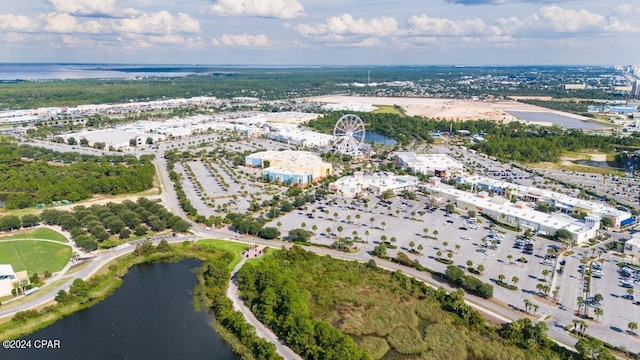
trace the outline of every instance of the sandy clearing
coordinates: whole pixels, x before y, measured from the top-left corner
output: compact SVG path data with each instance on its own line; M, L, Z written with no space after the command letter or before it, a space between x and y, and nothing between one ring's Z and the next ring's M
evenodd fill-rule
M550 112L581 119L586 119L580 116L552 110L511 100L468 100L425 98L376 97L340 96L322 96L318 97L306 98L310 101L329 103L346 103L380 105L398 105L403 107L409 116L421 116L459 121L484 119L505 122L516 121L515 117L507 113L507 110ZM550 123L534 122L541 125L550 125Z

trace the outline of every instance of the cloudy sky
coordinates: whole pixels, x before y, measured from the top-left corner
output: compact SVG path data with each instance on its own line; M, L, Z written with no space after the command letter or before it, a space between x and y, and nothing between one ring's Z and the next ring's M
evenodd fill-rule
M339 65L361 64L366 65L509 64L640 64L640 0L295 0L0 0L0 62L95 62L184 64Z

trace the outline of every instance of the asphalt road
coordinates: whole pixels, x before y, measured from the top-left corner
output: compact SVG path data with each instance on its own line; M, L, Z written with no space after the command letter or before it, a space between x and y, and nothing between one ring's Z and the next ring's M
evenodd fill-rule
M516 312L507 305L467 295L466 300L479 311L487 316L504 321L516 320L522 317L520 313ZM175 191L166 171L166 162L159 154L154 161L161 182L162 198L164 205L174 213L188 219L180 209ZM573 290L569 290L566 295L564 288L561 292L561 302L564 306L559 309L554 306L541 302L538 314L542 321L546 314L553 314L554 321L561 325L568 325L573 317L573 309L564 302L570 303L571 298L575 299ZM198 232L198 237L230 239L246 243L253 241L259 244L278 247L283 245L289 247L290 243L257 239L242 237L238 238L236 234L226 229L220 229L204 230L202 226L189 221ZM104 264L119 255L133 250L134 246L125 246L118 248L110 253L105 253L98 255L92 260L90 265L74 274L73 277L88 278ZM48 289L48 296L40 296L15 308L6 309L0 312L0 317L7 316L18 311L36 307L52 300L58 291L69 287L74 278L70 278L67 282L53 289ZM442 287L448 290L454 290L445 283L440 282L429 274L392 263L376 259L378 265L394 270L400 270L407 274L435 286ZM307 249L316 253L344 259L365 262L372 257L365 251L350 254L338 252L324 248L308 247ZM573 346L577 341L559 326L549 326L548 334L553 339L563 344ZM380 221L386 218L389 228L394 221L390 215L374 214L378 227ZM637 352L638 341L634 340L626 348ZM269 331L259 323L254 325L258 332ZM369 214L363 213L360 222L368 222ZM158 154L162 153L170 144L161 144ZM444 233L447 228L441 224L439 233ZM578 286L574 284L566 287L570 289ZM384 212L385 208L377 211ZM359 236L363 237L362 230ZM615 312L612 306L611 313ZM622 334L617 336L627 336Z

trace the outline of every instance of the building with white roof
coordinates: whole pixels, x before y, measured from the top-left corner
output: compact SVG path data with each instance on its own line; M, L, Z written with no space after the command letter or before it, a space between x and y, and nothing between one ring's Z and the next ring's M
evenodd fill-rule
M498 221L523 229L529 229L540 234L552 236L560 229L565 229L571 233L573 240L580 244L596 236L600 225L600 218L595 216L588 217L583 221L562 213L550 214L535 210L529 203L522 201L514 203L499 195L492 196L486 190L475 193L460 190L432 178L428 184L424 186L424 190L447 201L451 201L458 208L466 211L473 210L481 214L485 214Z
M109 128L109 129L90 131L61 135L65 142L68 142L69 138L75 138L75 139L79 145L81 139L86 139L88 142L88 146L92 147L98 143L104 143L106 148L110 148L112 147L117 150L125 150L129 148L131 139L135 139L137 146L145 144L147 138L152 138L154 142L160 141L165 139L165 135L159 134L143 133L143 132L113 129Z
M371 112L379 109L371 104L355 103L335 103L333 104L327 104L322 106L322 110L333 111L344 111L365 112Z
M546 203L556 208L563 213L575 215L579 213L598 218L608 217L612 219L615 228L627 226L636 222L636 218L630 212L619 210L604 203L582 199L553 191L520 185L481 176L472 176L464 178L459 178L458 182L470 184L475 191L485 191L508 198L515 197L522 200L535 203L541 201Z
M455 160L451 157L445 154L417 154L414 152L397 152L396 154L397 162L403 167L412 169L414 172L430 176L435 176L444 178L448 178L462 175L464 168L463 164Z
M640 234L634 234L631 238L625 242L624 253L628 255L634 255L635 259L640 259Z
M386 191L390 190L397 194L404 190L414 190L418 184L418 178L413 176L406 175L400 176L390 172L385 172L367 173L359 171L350 176L343 177L334 182L329 185L329 189L342 196L349 197L355 197L365 191L372 193L379 196Z
M262 169L261 176L269 181L293 185L304 186L321 179L332 174L332 164L323 161L319 156L312 153L304 151L284 150L286 151L264 151L253 154L245 158L245 165L251 167L257 167Z
M19 280L11 265L7 264L0 264L0 297L11 295L11 292L14 287L14 283Z

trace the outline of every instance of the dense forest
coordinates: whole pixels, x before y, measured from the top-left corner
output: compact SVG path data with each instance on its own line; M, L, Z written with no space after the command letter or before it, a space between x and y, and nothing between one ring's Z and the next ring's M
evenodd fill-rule
M127 200L119 204L109 203L105 205L75 206L72 212L50 209L44 210L40 216L40 221L45 224L58 225L64 230L69 232L77 246L87 251L95 250L98 246L107 247L117 246L121 241L126 241L130 236L141 237L145 236L150 232L159 232L168 229L178 232L185 232L190 228L190 224L178 216L172 214L165 207L158 203L142 197L135 202Z
M73 153L61 153L42 148L33 147L7 142L0 142L0 198L4 199L6 208L11 209L32 207L39 203L46 204L56 201L68 200L74 202L88 198L95 194L119 194L140 192L152 188L155 169L150 157L143 157L139 160L134 156L92 156Z
M462 121L457 121L430 119L419 117L411 117L387 113L354 113L362 118L367 129L376 131L396 139L402 144L432 142L431 133L436 132L447 132L451 131L455 134L459 130L467 130L472 134L483 134L486 140L473 145L473 148L487 154L501 159L525 163L532 163L545 161L557 162L565 152L578 151L585 149L596 150L604 152L640 147L640 138L634 136L623 137L587 134L580 130L574 129L564 130L556 126L552 127L532 125L516 122L505 124L486 120ZM331 112L320 118L308 122L308 126L319 131L327 133L332 132L335 122L346 112Z
M584 358L560 348L546 336L546 325L542 323L534 324L527 318L498 328L485 324L484 319L473 309L465 304L462 290L448 294L443 290L434 290L418 280L405 276L399 271L391 272L378 268L373 260L366 264L343 261L316 255L295 246L289 250L283 250L258 265L246 264L238 273L238 283L244 300L260 320L268 326L290 347L307 359L361 359L371 357L375 359L577 359Z
M393 67L370 66L363 67L257 68L205 67L188 69L199 74L182 77L152 77L133 80L125 79L54 80L48 81L13 81L0 83L0 109L36 108L50 106L73 106L91 103L116 103L200 96L212 96L223 98L251 96L264 100L289 99L318 95L335 94L345 94L375 96L405 96L410 93L414 96L422 96L446 98L469 98L473 96L541 96L589 98L623 98L623 95L597 89L565 91L558 88L561 84L585 77L596 78L603 74L612 74L611 68L551 67L497 67L397 66ZM358 82L367 84L369 71L373 82L413 81L414 87L359 87L338 85ZM463 79L475 79L470 85L459 83ZM181 67L174 67L173 71L182 71Z

